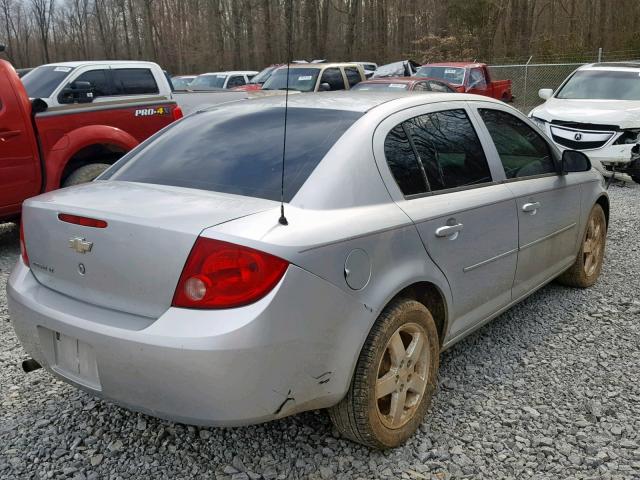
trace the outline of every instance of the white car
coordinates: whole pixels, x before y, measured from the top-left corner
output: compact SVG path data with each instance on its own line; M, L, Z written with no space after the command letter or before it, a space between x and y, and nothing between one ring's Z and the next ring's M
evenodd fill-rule
M548 136L562 149L571 149L580 150L588 155L593 165L605 175L610 175L613 170L630 176L635 182L640 183L640 63L625 62L627 63L599 63L582 66L572 73L555 92L550 89L540 89L539 96L547 101L533 110L528 114Z
M214 72L202 74L198 76L190 83L189 88L191 90L206 90L229 89L246 85L253 77L260 72L254 71L227 71L225 72Z

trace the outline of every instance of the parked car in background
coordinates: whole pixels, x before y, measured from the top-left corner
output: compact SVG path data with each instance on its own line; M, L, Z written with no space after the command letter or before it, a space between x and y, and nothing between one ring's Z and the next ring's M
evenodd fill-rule
M196 77L195 75L180 75L171 77L171 82L173 86L176 91L187 91L189 86Z
M182 119L110 169L95 182L45 194L25 202L20 257L8 281L7 296L12 325L25 351L63 381L138 411L186 423L232 426L267 421L311 409L327 408L337 429L351 440L382 449L402 444L422 424L436 387L440 353L554 278L574 287L594 285L602 267L610 202L600 178L582 152L560 151L524 116L506 104L483 97L459 94L412 95L383 92L376 95L333 92L321 95L293 95L289 98L285 170L282 159L284 105L280 97L230 103ZM281 198L287 222L281 222Z
M572 73L554 93L552 89L541 89L539 93L545 103L533 109L529 115L561 149L569 148L582 151L589 156L594 166L606 175L611 175L613 170L630 176L635 182L640 183L640 63L632 62L622 63L599 63L582 66Z
M395 62L380 66L375 70L371 78L391 77L408 76L412 76L416 74L417 70L420 66L418 63L412 60L405 60L403 61Z
M354 63L301 63L299 64L291 64L288 70L286 66L276 69L262 87L262 90L283 90L287 88L302 92L313 92L324 91L347 90L358 83L366 79L362 66ZM287 83L287 71L289 79Z
M419 67L415 75L419 77L437 78L445 81L452 85L460 92L469 93L486 96L507 102L512 102L514 98L512 94L512 84L511 80L492 80L487 64L479 63L455 62L449 62L447 63L437 63L427 64Z
M354 61L356 62L351 62L358 64L362 66L364 70L366 78L368 79L372 77L375 71L378 67L377 63L371 62L360 62Z
M382 77L363 81L351 88L356 91L416 91L430 91L442 93L456 93L455 89L445 82L437 79L426 79L411 77Z
M230 89L245 85L260 72L254 71L227 71L225 72L217 72L201 74L194 79L189 86L189 90L194 91L201 91L225 89Z
M43 192L92 180L125 153L156 132L182 116L181 110L172 99L168 82L158 65L144 62L77 62L46 65L36 68L20 80L9 62L0 60L0 190L0 222L19 216L24 199Z
M273 72L279 67L283 66L283 64L275 64L267 67L254 76L246 85L232 88L237 91L253 91L260 90L265 82L269 79Z

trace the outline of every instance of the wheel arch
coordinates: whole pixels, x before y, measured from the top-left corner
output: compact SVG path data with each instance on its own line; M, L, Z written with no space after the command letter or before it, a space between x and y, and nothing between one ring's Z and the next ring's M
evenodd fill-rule
M606 221L607 229L609 225L610 211L610 204L608 196L603 194L598 197L595 204L599 204L602 208L604 212Z

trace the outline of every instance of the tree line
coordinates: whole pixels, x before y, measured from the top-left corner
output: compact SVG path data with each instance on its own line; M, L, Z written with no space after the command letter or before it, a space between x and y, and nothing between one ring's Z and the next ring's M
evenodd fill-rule
M640 30L637 26L640 10L640 0L293 0L291 9L289 0L0 0L0 43L7 46L6 56L18 67L29 67L56 61L91 59L141 59L155 61L174 74L233 69L259 69L263 66L284 61L287 55L287 20L291 19L292 53L293 59L317 59L386 62L408 58L423 62L442 60L481 60L489 62L506 59L521 60L533 55L564 59L576 52L594 51L599 47L609 50L640 50Z

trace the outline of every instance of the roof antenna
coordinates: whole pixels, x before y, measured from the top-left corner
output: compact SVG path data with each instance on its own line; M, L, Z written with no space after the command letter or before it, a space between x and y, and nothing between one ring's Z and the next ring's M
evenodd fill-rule
M287 129L288 106L289 86L289 78L291 58L292 32L292 19L293 15L292 6L292 0L288 0L287 3L287 60L286 84L285 97L284 128L283 142L282 159L281 186L281 194L280 217L278 221L282 225L288 225L288 221L284 212L284 186L285 164Z

